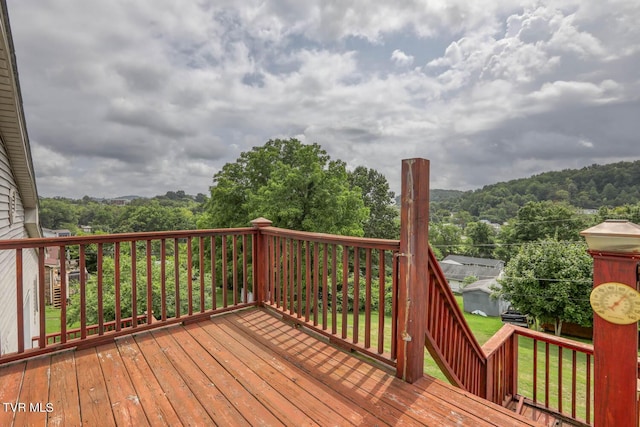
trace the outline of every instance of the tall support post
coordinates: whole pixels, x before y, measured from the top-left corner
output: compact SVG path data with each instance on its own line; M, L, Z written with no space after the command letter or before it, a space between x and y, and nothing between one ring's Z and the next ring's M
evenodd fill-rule
M580 233L586 238L590 253L594 260L593 290L590 301L595 312L593 322L594 368L594 427L610 426L623 427L638 427L637 383L638 373L638 318L640 318L640 298L636 292L638 287L638 272L640 256L640 226L627 221L609 220Z
M254 288L255 300L260 307L264 302L267 295L267 288L269 281L269 255L268 238L262 234L261 229L272 225L272 221L262 217L250 221L252 225L258 231L253 249L253 257L252 264L253 264Z
M429 160L417 158L402 160L401 223L398 290L397 325L397 367L396 376L410 383L414 382L423 376L424 368L425 334L427 314L428 282L429 278L428 269L429 248L428 239L429 213Z

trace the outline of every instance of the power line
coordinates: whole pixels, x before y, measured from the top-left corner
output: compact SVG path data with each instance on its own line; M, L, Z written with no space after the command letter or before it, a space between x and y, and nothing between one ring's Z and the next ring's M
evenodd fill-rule
M550 240L548 241L538 240L536 241L530 241L511 243L496 243L470 244L463 242L456 244L442 244L432 245L430 246L438 248L455 247L491 247L514 246L521 246L526 244L543 246L550 245L557 243L566 244L579 244L584 242L579 240L573 241L560 241Z

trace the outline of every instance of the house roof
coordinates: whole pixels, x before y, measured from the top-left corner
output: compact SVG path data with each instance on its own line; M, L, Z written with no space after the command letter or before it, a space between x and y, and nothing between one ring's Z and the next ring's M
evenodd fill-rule
M488 267L496 268L499 267L504 266L504 261L500 260L485 258L472 257L468 256L456 255L449 255L442 260L443 263L450 263L466 265L472 265Z
M481 291L490 294L494 293L496 289L500 289L501 287L499 283L496 279L482 279L484 280L479 280L475 282L468 285L462 289L462 293L474 291Z
M11 33L6 0L0 0L0 11L1 15L0 24L0 136L5 146L11 167L25 211L25 226L31 237L40 236L39 222L37 213L38 203L38 197L33 164L25 120L14 47Z
M45 265L50 266L55 266L59 265L60 261L60 248L55 246L51 247L46 248Z
M479 279L491 279L499 276L502 271L502 269L498 267L491 267L475 265L467 265L453 264L445 262L439 262L440 266L447 280L463 281L466 277L473 276Z

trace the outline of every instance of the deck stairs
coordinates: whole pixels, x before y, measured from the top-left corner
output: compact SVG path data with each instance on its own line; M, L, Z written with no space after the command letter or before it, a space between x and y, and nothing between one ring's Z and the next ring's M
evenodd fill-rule
M53 286L51 304L54 308L60 309L62 305L61 296L61 288L60 284Z
M425 346L434 360L450 383L481 397L487 398L487 356L471 331L439 264L431 247L429 253L429 283L427 307L428 312L427 325L425 335ZM549 410L521 396L509 396L502 402L503 406L530 419L537 421L548 426L588 426Z

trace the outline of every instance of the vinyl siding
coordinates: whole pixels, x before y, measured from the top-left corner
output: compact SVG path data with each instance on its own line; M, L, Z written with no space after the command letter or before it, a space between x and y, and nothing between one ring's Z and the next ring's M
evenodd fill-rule
M0 239L20 239L28 237L24 224L24 208L9 163L4 145L0 140ZM0 312L0 352L3 354L17 351L17 329L16 284L15 280L16 264L15 250L0 251L0 294L3 302ZM23 308L28 302L29 313L25 314L25 322L33 335L38 333L37 300L37 252L33 250L24 250L23 255ZM9 196L12 189L16 190L16 212L12 224L9 219ZM31 342L31 337L25 337L25 348L30 348Z

